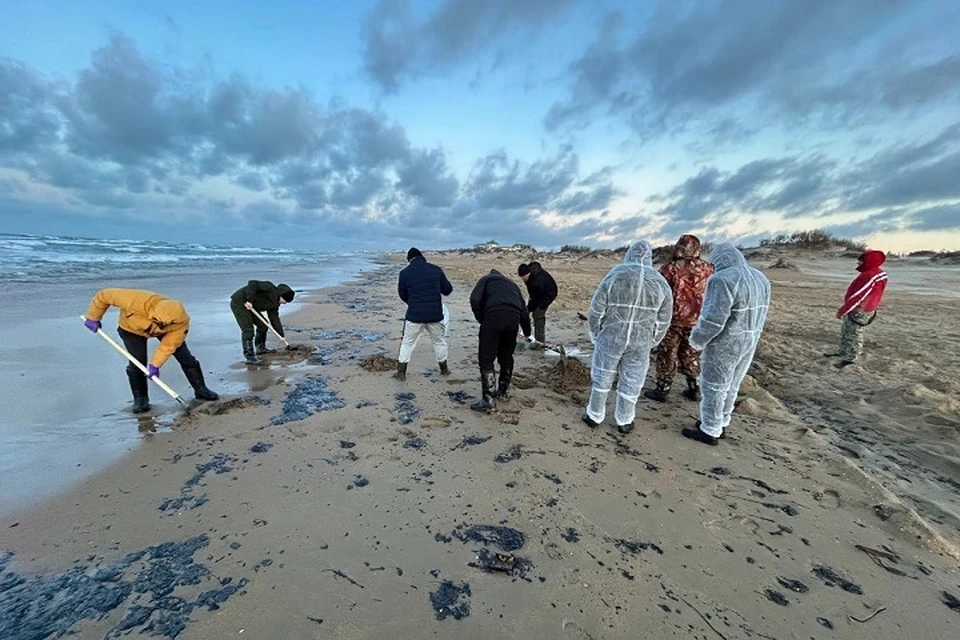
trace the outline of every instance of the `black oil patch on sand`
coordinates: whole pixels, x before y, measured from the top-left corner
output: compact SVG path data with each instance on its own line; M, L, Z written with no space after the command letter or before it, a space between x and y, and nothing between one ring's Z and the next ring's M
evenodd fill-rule
M469 584L465 583L455 584L450 581L443 581L436 590L430 594L429 598L437 620L443 620L450 616L457 620L467 617L470 613L470 600L471 592Z
M105 636L111 639L138 629L144 635L174 639L186 628L194 611L201 608L216 609L246 585L245 578L235 582L232 578L214 579L207 567L194 561L193 556L209 544L209 537L202 535L180 542L166 542L129 554L117 563L105 566L75 566L62 573L28 576L6 571L7 559L0 564L0 637L21 640L57 637L74 633L73 626L84 620L98 620L127 605L125 617ZM199 585L205 581L211 582L215 588L201 592L193 602L175 594L180 587Z
M396 402L395 409L397 421L401 424L409 424L420 417L420 411L414 402L416 397L414 393L407 392L405 393L397 393L395 397Z
M863 594L861 587L849 580L839 575L832 568L821 566L816 566L813 570L814 575L821 579L827 586L839 586L842 590L859 595Z
M327 382L320 376L311 376L299 383L286 397L280 414L271 420L272 425L280 425L290 422L302 420L318 412L342 409L345 405L336 393L328 388Z
M465 528L459 527L452 532L452 536L464 542L476 542L497 547L503 551L508 552L514 551L523 547L525 543L525 537L523 533L510 527L495 525L472 525Z
M220 474L226 474L234 469L229 465L236 460L233 456L222 453L216 453L207 463L197 464L195 472L185 483L181 490L180 496L165 499L158 507L161 512L175 512L187 509L194 509L204 505L208 502L206 494L195 496L194 489L209 473Z
M269 451L273 446L273 444L265 442L258 442L250 448L250 452L256 454L265 453Z

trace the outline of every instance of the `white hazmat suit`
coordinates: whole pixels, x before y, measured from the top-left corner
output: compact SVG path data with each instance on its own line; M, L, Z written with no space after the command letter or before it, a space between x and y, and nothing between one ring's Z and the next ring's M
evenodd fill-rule
M743 254L730 243L721 243L712 251L711 260L717 270L708 280L700 317L689 338L690 346L702 351L700 380L701 392L700 416L702 432L718 439L729 425L739 387L751 364L765 322L770 301L770 283L762 273L749 265Z
M607 396L613 385L614 379L619 373L615 418L618 426L630 425L634 422L636 405L648 371L651 349L662 341L671 323L673 303L671 290L665 279L652 265L652 247L645 241L638 241L627 249L624 263L611 269L599 285L591 301L588 320L589 337L594 346L591 371L592 389L586 412L588 418L598 424L604 420Z

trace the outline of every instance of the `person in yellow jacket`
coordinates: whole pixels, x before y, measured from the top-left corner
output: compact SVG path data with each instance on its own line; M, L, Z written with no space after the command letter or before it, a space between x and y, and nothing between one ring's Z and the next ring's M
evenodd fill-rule
M190 319L182 303L152 292L133 289L108 288L98 291L94 296L86 314L85 326L94 333L102 329L101 320L111 306L118 307L120 316L118 332L127 350L149 370L148 376L130 362L126 368L134 400L133 413L141 413L150 409L147 377L159 377L160 367L172 356L176 359L199 400L216 400L218 395L206 387L200 363L189 351L186 342ZM149 338L158 338L161 342L147 366L147 342Z

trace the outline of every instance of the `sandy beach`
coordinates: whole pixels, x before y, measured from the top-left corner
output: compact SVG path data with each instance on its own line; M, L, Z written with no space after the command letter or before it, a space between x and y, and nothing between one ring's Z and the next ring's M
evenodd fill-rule
M0 517L0 638L46 638L70 631L78 638L111 638L127 634L189 639L242 638L721 638L952 638L960 620L960 345L960 268L936 268L936 296L929 293L929 261L890 260L891 283L879 320L869 328L863 363L838 372L821 353L834 349L840 332L834 315L855 261L837 254L766 252L750 257L773 281L773 305L755 365L746 381L729 435L718 447L707 447L679 436L696 418L697 406L676 394L665 405L640 400L635 432L622 437L608 424L592 432L579 421L588 389L588 362L525 349L518 353L513 398L489 416L468 410L479 391L475 323L469 309L468 295L476 279L494 266L513 278L524 253L425 252L451 277L450 377L440 376L429 344L418 345L406 383L360 366L375 356L396 356L404 308L395 295L399 260L343 286L313 291L288 322L290 339L305 348L273 356L271 366L252 373L251 393L196 407L114 464L57 497ZM548 315L548 339L589 355L584 320L592 290L616 260L615 256L541 255L539 259L560 284L560 296ZM511 572L497 570L497 553L510 555ZM767 268L784 254L794 268Z

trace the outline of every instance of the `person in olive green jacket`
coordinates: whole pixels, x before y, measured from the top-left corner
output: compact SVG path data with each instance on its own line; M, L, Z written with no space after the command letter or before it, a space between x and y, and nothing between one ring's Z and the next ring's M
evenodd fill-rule
M190 317L181 303L150 291L116 288L107 288L99 291L94 295L86 314L85 326L95 333L102 329L101 321L110 307L116 307L120 310L118 331L128 352L149 370L148 376L132 364L128 364L127 372L134 400L133 413L140 413L150 410L147 377L159 377L161 366L171 357L177 359L198 400L217 400L219 395L206 387L201 365L187 347L186 340L190 323ZM148 342L149 338L157 338L160 342L148 364Z
M266 349L267 327L253 317L252 311L266 312L270 323L280 336L285 336L279 315L279 307L294 300L295 292L286 284L275 285L268 281L250 280L246 286L236 291L231 297L230 307L241 330L241 342L246 364L258 364L262 361L257 356L274 351Z

